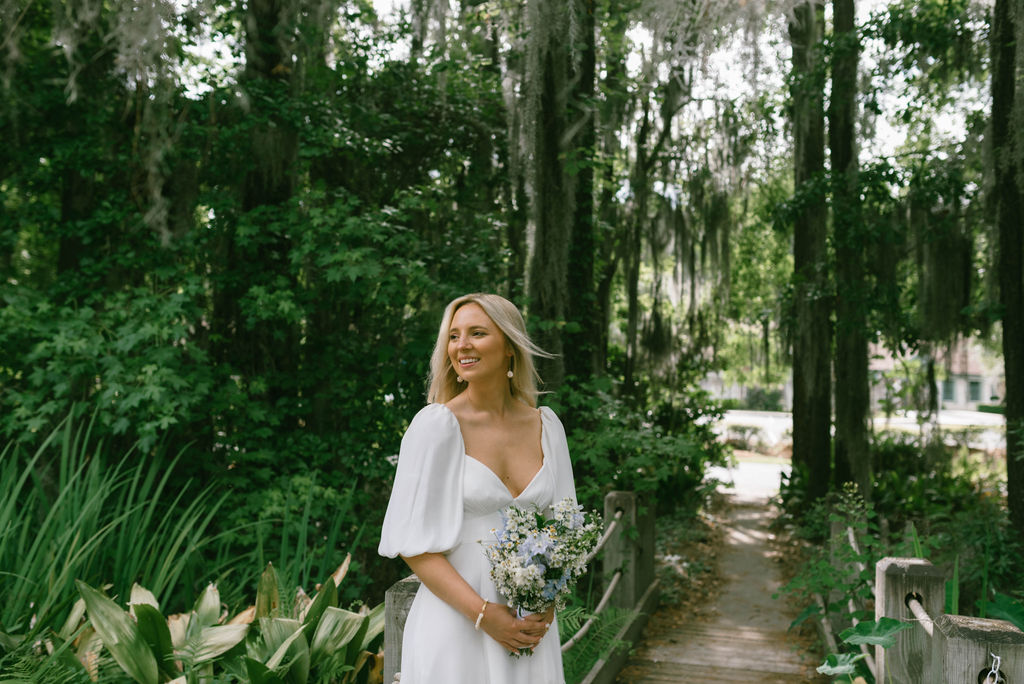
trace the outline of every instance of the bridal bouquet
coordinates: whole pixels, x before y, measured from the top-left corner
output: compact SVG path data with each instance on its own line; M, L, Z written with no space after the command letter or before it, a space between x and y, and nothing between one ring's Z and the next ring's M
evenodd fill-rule
M594 513L583 514L583 507L566 497L552 507L554 519L547 519L535 508L527 511L511 505L502 511L502 528L492 530L497 543L485 545L486 554L491 566L490 575L497 589L517 611L520 617L531 613L544 612L550 606L562 607L579 576L585 571L587 556L596 546L601 533L601 523Z

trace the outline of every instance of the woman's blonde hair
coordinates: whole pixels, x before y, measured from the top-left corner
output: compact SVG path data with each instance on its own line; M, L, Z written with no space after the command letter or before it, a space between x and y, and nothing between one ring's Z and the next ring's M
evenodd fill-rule
M538 347L529 339L521 312L513 303L496 294L474 293L458 297L447 305L443 315L436 343L431 358L427 400L431 403L446 403L463 391L466 385L457 381L457 375L448 354L448 340L453 317L458 309L469 303L477 303L503 334L506 341L512 351L510 389L513 397L520 398L533 408L537 405L539 377L533 360L534 356L550 358L549 354Z

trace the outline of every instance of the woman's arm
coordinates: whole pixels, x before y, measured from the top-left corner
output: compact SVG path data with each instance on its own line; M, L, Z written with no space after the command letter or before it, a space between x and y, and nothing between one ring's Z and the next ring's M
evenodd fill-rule
M420 555L403 558L424 585L439 598L451 606L474 624L485 601L455 569L442 553L425 553ZM488 602L479 627L509 651L516 651L521 648L531 648L537 645L546 632L552 618L551 612L518 619L502 604Z

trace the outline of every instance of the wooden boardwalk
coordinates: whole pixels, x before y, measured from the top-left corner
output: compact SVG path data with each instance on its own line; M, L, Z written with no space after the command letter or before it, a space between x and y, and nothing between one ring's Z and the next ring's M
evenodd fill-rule
M801 684L830 681L815 673L819 655L803 653L800 642L787 630L794 613L783 602L771 598L781 584L779 567L771 551L768 527L770 520L768 497L778 485L778 466L774 471L759 464L742 464L739 471L731 471L737 487L730 495L732 503L722 522L726 529L726 543L719 560L723 583L708 620L683 622L679 625L658 621L663 627L656 633L650 625L626 668L616 681L622 684L712 683L733 684Z

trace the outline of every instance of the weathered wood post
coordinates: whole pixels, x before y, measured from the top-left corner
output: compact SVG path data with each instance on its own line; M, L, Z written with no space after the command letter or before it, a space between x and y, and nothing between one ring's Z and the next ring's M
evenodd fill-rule
M604 550L602 569L605 579L609 581L614 572L621 568L623 573L610 604L616 607L630 610L634 609L653 579L654 528L653 511L647 510L641 515L638 510L637 497L634 492L614 491L608 493L605 498L604 518L608 521L612 520L619 509L623 511L619 524L619 529L609 538Z
M916 596L924 609L933 620L944 612L945 592L945 574L925 559L886 557L876 563L875 593L876 597L875 614L876 620L886 617L908 622L917 621L907 604L907 596ZM877 680L899 684L917 684L925 682L937 682L930 675L932 648L932 639L922 626L911 628L895 634L896 644L888 650L876 645L875 650Z
M637 555L635 546L628 537L627 533L635 524L636 513L635 496L632 492L614 491L607 494L604 501L604 520L611 521L619 510L623 511L617 530L610 536L604 548L602 563L603 576L606 582L610 582L615 571L622 568L622 576L619 580L617 588L609 603L614 606L627 609L633 606L637 597L635 576L637 565Z
M928 680L945 684L952 684L984 682L984 676L990 672L994 655L1000 657L999 672L1002 676L1000 681L1009 684L1024 682L1024 633L1009 622L946 614L936 618L932 654L932 669L938 676ZM989 678L989 684L996 684L993 678Z
M411 575L393 584L386 592L385 597L384 663L383 682L389 684L393 682L395 673L400 671L401 663L402 644L406 619L416 593L420 586L420 582L415 575Z

